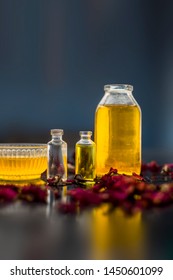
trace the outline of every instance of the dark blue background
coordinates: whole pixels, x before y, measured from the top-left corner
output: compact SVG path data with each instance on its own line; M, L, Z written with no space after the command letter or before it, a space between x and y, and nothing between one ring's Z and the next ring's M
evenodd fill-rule
M0 119L0 142L47 142L49 138L49 129L54 128L64 128L64 139L73 143L78 139L78 130L93 130L95 109L103 94L103 85L111 83L131 83L134 87L134 96L140 105L143 113L143 150L149 151L160 150L169 154L173 151L173 55L173 2L169 0L163 1L155 0L40 0L0 0Z

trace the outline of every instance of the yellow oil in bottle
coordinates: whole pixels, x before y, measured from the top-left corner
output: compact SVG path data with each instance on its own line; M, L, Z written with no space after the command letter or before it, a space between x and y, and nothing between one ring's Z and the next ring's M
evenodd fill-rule
M93 145L87 145L78 143L76 144L75 155L75 174L79 174L83 176L84 179L89 180L93 180L95 177L95 143L91 144Z
M48 157L45 156L41 157L0 157L0 179L3 180L22 180L35 179L39 179L41 175L47 168L47 158Z
M141 119L140 108L136 105L123 105L116 104L112 105L99 105L96 111L95 122L95 132L96 154L96 172L97 176L101 176L109 171L110 167L116 168L120 174L128 174L130 175L134 172L140 175L141 165Z
M92 132L93 131L80 131L80 140L76 143L75 150L75 174L80 174L86 180L90 180L92 181L95 177L95 163L96 147L95 143L91 140Z

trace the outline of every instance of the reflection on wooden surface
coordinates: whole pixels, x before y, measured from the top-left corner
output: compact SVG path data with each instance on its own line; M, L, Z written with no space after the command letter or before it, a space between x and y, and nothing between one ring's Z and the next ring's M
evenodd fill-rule
M128 216L120 209L114 209L111 213L107 213L108 209L108 205L104 205L101 207L93 209L91 217L90 234L91 232L91 242L92 254L91 258L98 259L111 259L116 257L116 254L119 258L138 259L144 259L144 250L143 246L144 242L144 229L141 218L141 213L137 213L132 216Z
M53 194L49 189L48 204L30 203L25 203L21 201L7 205L1 206L0 217L0 259L66 259L70 260L89 259L127 259L173 259L173 244L172 240L173 232L173 224L172 222L173 210L172 206L158 209L150 209L147 211L128 216L118 208L108 212L109 207L105 204L99 207L91 208L84 211L78 211L78 215L70 214L63 214L58 211L58 201L54 200ZM62 187L62 200L67 199L66 194L67 188Z

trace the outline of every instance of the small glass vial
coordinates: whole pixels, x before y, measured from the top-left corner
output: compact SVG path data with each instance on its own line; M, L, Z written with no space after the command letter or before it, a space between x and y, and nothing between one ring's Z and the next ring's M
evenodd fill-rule
M63 130L61 129L51 129L52 140L47 144L48 146L48 159L47 174L47 178L52 178L56 176L60 176L62 179L66 180L67 178L67 144L66 142L62 140Z
M80 134L79 132L81 139L76 143L75 150L75 174L79 174L82 175L83 178L87 180L93 180L95 177L95 157L96 147L95 143L91 140L92 132L90 131L80 131Z

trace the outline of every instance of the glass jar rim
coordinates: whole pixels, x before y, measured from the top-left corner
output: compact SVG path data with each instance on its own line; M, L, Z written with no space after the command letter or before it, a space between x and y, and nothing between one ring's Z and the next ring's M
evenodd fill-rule
M133 86L129 84L108 84L104 86L104 91L115 90L122 90L133 91Z
M14 149L27 149L25 150L30 149L46 148L47 148L47 144L45 143L0 143L0 149L9 149L7 150Z

